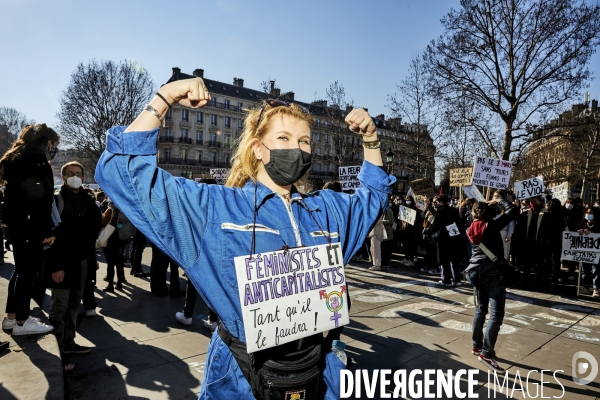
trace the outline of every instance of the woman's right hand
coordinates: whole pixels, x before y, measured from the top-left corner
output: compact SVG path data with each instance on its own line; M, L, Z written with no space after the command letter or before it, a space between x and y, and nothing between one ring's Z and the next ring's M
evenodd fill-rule
M178 103L186 107L195 108L200 108L207 104L211 98L208 89L202 79L198 77L195 78L175 81L165 85L159 89L159 93L165 97L169 102Z

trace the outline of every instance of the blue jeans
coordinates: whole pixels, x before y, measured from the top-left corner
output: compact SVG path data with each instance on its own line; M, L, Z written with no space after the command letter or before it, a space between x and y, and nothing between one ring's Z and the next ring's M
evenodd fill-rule
M594 289L600 289L599 272L600 272L598 266L593 264L587 263L583 263L583 266L581 278L581 282L582 286L587 286L585 287L593 286Z
M494 348L503 319L505 311L506 293L506 289L502 274L497 271L493 271L482 277L479 287L475 289L476 310L474 315L472 337L473 347L482 349L482 354L486 357L491 357L495 356ZM490 307L490 314L485 335L483 335L483 328L488 310L488 303Z

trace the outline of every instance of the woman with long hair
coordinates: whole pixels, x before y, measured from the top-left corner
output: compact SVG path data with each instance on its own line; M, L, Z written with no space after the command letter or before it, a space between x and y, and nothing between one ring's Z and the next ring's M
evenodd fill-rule
M41 273L43 262L43 248L54 243L54 224L51 216L54 190L52 169L49 162L58 152L59 135L43 123L35 126L29 125L23 129L20 136L0 160L0 180L6 182L3 213L3 222L8 228L9 238L12 242L15 267L9 283L9 289L6 307L7 315L2 324L3 329L12 329L12 335L40 334L51 331L53 327L30 316L30 303L32 296L32 288L35 277Z
M385 209L395 181L384 169L375 124L364 109L356 109L347 114L346 121L352 131L362 136L365 161L358 176L362 186L352 195L325 190L307 194L299 193L295 185L309 170L311 163L311 114L299 105L272 100L263 101L262 106L248 111L232 160L232 166L226 185L208 185L173 176L156 166L158 127L172 103L194 108L202 107L211 99L208 90L200 78L170 82L161 87L157 95L129 127L113 127L107 135L107 147L96 168L96 180L115 203L148 238L182 267L209 307L219 315L219 325L210 342L200 398L252 399L279 398L295 393L306 399L340 398L340 372L345 366L337 343L335 353L323 337L324 326L340 317L338 310L348 316L343 267L361 246L373 225ZM286 255L320 251L326 247L330 252L315 275L322 274L317 286L336 287L338 295L310 303L310 328L301 323L295 334L283 308L289 295L329 295L322 287L318 289L310 282L301 290L300 282L308 274L299 269L293 274L287 268L263 280L265 287L254 285L255 292L238 288L238 280L264 273L266 266L261 260L270 255L279 254L284 265ZM266 314L262 296L275 296L281 311ZM322 280L332 262L339 275ZM263 336L279 328L281 336ZM250 308L255 309L255 319L247 314ZM245 266L235 270L241 259Z

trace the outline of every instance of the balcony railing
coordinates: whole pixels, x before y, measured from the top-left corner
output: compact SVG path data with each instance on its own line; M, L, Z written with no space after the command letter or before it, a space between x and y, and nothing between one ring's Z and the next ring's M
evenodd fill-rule
M222 145L222 143L217 141L209 140L211 141L205 141L204 144L206 146L212 147L216 147L220 148Z
M181 143L186 144L190 144L192 143L192 139L188 137L179 137L181 138L176 138L177 140L175 141Z
M159 136L159 142L173 142L173 137L171 136Z
M212 102L207 103L206 107L210 107L222 109L236 111L238 112L242 112L242 108L237 105L228 104L216 102Z

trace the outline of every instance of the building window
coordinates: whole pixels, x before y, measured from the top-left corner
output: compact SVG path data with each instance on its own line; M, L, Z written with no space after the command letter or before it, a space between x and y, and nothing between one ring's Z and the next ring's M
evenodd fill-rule
M329 172L329 164L325 164L324 167L324 172L327 172L325 173Z
M327 133L325 136L325 142L328 143L329 143L329 136Z
M199 144L203 141L202 140L203 132L200 130L196 130L196 143Z
M173 109L169 108L166 114L165 119L167 119L167 120L172 118L172 110Z
M197 114L197 121L195 122L199 123L203 123L203 112L198 111Z
M224 137L224 144L228 146L230 145L230 135L228 134L227 133Z
M189 110L186 109L182 109L182 121L189 121Z
M165 132L165 136L168 137L172 137L172 133L171 129L166 129Z
M212 97L211 100L211 105L214 107L216 107L217 103L217 99L216 97Z
M210 162L213 163L216 161L216 153L212 152L210 154L209 152Z
M212 143L217 142L217 136L216 132L211 132L211 137L210 139Z
M238 129L243 129L243 121L242 119L238 119Z
M224 121L225 127L230 128L231 126L231 117L227 116L225 116Z
M202 153L203 152L199 151L197 153L197 159L198 163L201 163L202 161Z
M315 170L316 172L320 172L321 170L321 165L317 163L315 166Z
M242 102L238 102L238 104L237 111L241 112L243 107L243 103Z
M170 148L166 148L164 151L164 155L165 161L170 161L171 155L171 150Z
M185 139L189 138L188 137L188 129L182 129L181 132L181 137Z
M182 152L182 159L184 162L187 161L188 150L187 149L183 149Z
M225 109L229 109L230 107L230 100L226 99L224 101L224 107Z
M317 141L319 141L320 143L321 139L321 134L322 133L318 132L316 134Z
M217 115L215 114L211 114L211 125L216 126L217 124Z
M317 150L317 155L321 155L321 148L318 147L316 150Z

